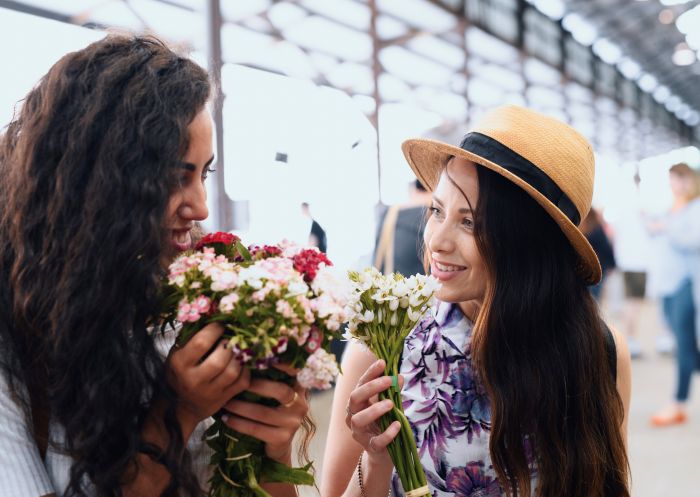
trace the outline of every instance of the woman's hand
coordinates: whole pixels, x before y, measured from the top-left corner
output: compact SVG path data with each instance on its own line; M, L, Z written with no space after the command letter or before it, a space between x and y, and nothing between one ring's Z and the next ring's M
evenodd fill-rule
M308 412L309 408L307 397L307 390L299 386L296 382L291 386L282 382L256 378L251 380L248 391L264 397L277 400L280 404L276 408L239 400L232 400L223 407L231 414L222 418L227 425L238 432L251 436L265 442L266 456L285 464L291 464L292 448L292 441ZM274 366L292 376L296 376L297 370L285 365Z
M225 346L226 342L220 338L225 330L220 324L209 324L197 333L181 348L173 347L167 361L169 368L169 379L181 402L182 410L178 414L183 424L183 431L194 428L196 424L217 412L232 398L250 386L250 372L242 367L239 360L235 358L233 352Z
M393 403L390 399L378 401L377 396L380 392L388 390L392 384L392 378L388 376L382 376L386 363L381 359L372 364L368 370L363 374L350 396L346 409L346 423L352 432L353 439L360 444L368 454L371 459L386 461L389 457L386 446L396 437L400 430L400 423L396 421L389 425L384 432L380 432L379 426L377 422L379 418L393 408ZM399 386L403 386L403 377L399 375Z

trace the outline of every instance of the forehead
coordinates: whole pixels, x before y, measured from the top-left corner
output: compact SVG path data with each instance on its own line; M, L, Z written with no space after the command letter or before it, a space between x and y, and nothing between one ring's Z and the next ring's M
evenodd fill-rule
M478 199L479 189L477 166L472 162L460 157L454 157L448 161L442 172L437 186L435 190L436 196L440 198L456 195L456 200L462 199L466 203L465 195L470 203L474 208Z

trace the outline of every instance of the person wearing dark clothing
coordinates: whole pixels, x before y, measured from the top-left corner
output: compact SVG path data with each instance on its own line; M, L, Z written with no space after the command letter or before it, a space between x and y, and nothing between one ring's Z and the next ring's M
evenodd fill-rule
M581 224L580 228L596 254L600 262L602 270L602 278L600 282L590 287L591 293L598 302L601 296L602 286L609 272L616 268L616 263L612 245L607 235L604 230L599 214L595 209L591 209L587 216Z
M381 215L376 236L374 259L374 266L384 273L398 272L406 276L425 273L422 254L423 227L425 223L427 206L430 201L430 195L417 179L412 187L411 200L408 204L401 206L390 206Z
M309 245L317 247L321 252L326 253L327 251L327 238L325 230L321 226L312 216L310 212L309 204L305 202L301 204L302 212L305 216L311 219L312 223L309 238Z

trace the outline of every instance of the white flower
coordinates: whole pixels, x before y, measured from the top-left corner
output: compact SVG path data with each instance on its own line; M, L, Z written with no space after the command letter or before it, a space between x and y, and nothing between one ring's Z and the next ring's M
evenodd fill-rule
M412 293L409 298L409 306L413 308L417 307L421 304L422 300L421 295L418 293Z
M422 314L420 311L416 311L412 308L408 307L407 312L408 316L411 322L416 322L421 318Z
M368 309L368 310L363 311L365 312L360 316L361 321L368 323L374 321L375 315L373 311Z
M302 295L306 295L308 291L308 287L306 283L301 279L296 279L289 282L288 287L287 297Z
M214 291L224 291L236 287L238 283L238 274L233 270L223 270L219 268L212 268L210 275L212 280L211 289Z
M235 293L230 293L223 297L220 301L219 305L219 309L224 312L229 312L233 310L236 304L241 298Z

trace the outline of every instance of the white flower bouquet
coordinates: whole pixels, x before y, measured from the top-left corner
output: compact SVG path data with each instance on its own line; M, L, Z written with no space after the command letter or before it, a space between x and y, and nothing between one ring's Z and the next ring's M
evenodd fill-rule
M349 272L349 277L355 286L348 304L349 322L345 337L357 340L369 348L376 357L385 361L387 374L397 379L404 340L435 300L434 294L439 287L437 280L430 276L416 275L406 278L399 274L384 275L374 268L369 268L361 272ZM399 421L401 426L399 433L387 448L404 489L414 497L429 495L426 478L420 460L411 428L402 408L402 402L398 382L394 381L393 388L380 394L380 399L391 399L394 405L393 409L380 418L380 426L383 431L394 421Z

